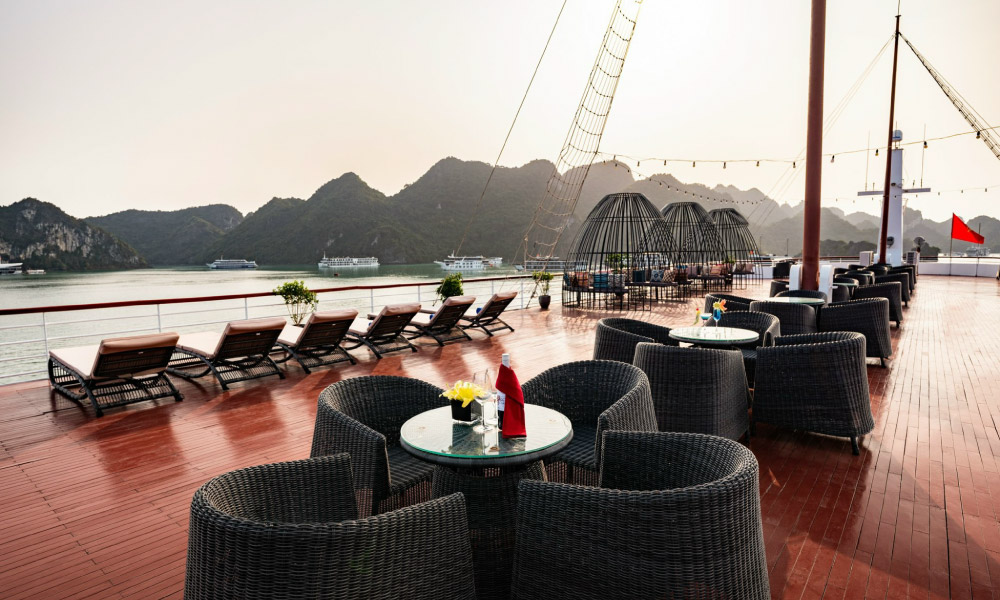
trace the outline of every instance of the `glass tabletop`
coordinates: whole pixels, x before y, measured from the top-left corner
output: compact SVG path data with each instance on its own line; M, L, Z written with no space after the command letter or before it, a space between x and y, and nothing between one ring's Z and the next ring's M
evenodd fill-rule
M780 297L771 297L766 299L767 302L777 302L795 304L816 305L825 304L824 300L819 298L788 296L782 296Z
M856 282L834 282L833 284L834 286L853 287L858 287L859 284Z
M556 411L537 405L526 404L525 409L527 437L504 439L497 428L485 432L477 431L478 427L456 423L452 420L450 405L426 411L413 417L404 423L400 432L401 445L408 451L422 459L442 464L465 465L488 461L492 464L500 462L525 462L542 458L541 454L548 455L565 446L572 438L572 426L568 418ZM497 460L519 458L523 460Z
M703 344L710 343L730 344L751 342L759 339L759 334L755 331L739 328L720 326L690 326L670 329L669 337L681 341Z

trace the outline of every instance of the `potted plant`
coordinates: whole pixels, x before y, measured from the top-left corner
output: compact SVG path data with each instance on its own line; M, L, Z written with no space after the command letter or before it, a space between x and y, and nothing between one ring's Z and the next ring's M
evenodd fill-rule
M462 424L471 424L476 420L473 414L472 408L472 404L475 399L484 395L484 390L479 386L473 383L459 380L449 389L443 392L441 396L450 400L452 419Z
M274 294L282 297L294 325L298 326L302 326L302 322L306 315L316 309L318 303L316 293L309 290L305 285L303 281L288 281L273 290Z
M461 273L452 273L443 278L436 290L438 300L443 301L450 297L463 295L463 286Z
M550 283L554 276L551 272L545 271L537 271L532 273L532 277L536 284L536 287L539 293L538 299L540 308L543 310L548 310L551 300L549 293Z

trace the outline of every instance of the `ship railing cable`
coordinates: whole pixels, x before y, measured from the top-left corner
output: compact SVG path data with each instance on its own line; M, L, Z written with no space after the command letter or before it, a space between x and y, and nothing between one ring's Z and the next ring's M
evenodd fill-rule
M568 0L564 0L557 15L535 67L503 142L500 150L490 172L474 210L465 228L461 239L455 252L456 256L460 253L473 222L479 217L479 211L484 201L485 195L507 145L518 118L527 98L552 39Z

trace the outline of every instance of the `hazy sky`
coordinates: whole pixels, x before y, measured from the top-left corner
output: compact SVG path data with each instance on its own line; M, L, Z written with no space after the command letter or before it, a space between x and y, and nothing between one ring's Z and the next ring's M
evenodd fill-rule
M389 195L414 180L443 156L493 162L562 0L486 2L454 1L199 1L4 0L0 14L0 205L31 196L55 203L75 216L91 216L130 208L171 209L220 201L249 212L275 196L308 197L319 185L349 170ZM707 159L794 158L805 145L810 2L804 0L645 1L601 149L625 155ZM902 31L993 126L1000 125L1000 80L998 76L1000 4L997 0L903 0ZM537 158L553 159L560 149L614 2L570 0L501 164L512 166ZM1000 185L1000 163L974 135L931 143L925 157L924 183L942 192L911 199L910 205L931 217L1000 215L1000 186L983 193L982 187ZM829 0L827 33L826 110L829 114L890 36L897 0ZM904 44L901 48L896 119L907 141L950 135L970 129ZM840 152L885 144L891 52L887 52L824 140L826 152ZM785 165L722 165L648 162L638 169L643 175L669 171L681 180L774 190ZM824 162L824 204L875 213L877 200L853 200L865 183L865 152ZM904 159L907 184L920 177L921 149L913 145ZM796 180L776 199L796 203L803 197L802 163ZM884 151L869 164L868 180L882 182Z

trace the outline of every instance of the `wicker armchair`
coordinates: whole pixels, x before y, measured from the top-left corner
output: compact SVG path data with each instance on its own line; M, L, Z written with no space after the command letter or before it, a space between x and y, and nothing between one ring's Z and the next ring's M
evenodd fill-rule
M716 293L714 292L706 296L704 311L711 312L714 302L724 300L726 301L726 308L730 311L749 311L749 306L753 299L728 294Z
M831 302L844 302L849 301L851 297L850 292L848 287L835 284L832 288L832 295Z
M357 500L362 516L381 513L431 498L431 480L433 466L406 453L399 444L400 429L404 422L418 413L445 405L447 401L440 397L442 390L434 385L415 379L395 376L367 376L347 379L330 385L320 394L311 451L313 457L345 452L350 454L357 493Z
M777 317L780 323L780 330L782 335L791 335L817 332L816 310L812 307L807 305L776 302L771 302L766 301L755 301L751 303L751 311L767 313Z
M911 293L914 291L917 278L917 268L913 265L901 265L903 266L893 267L889 269L889 274L900 273L907 273L911 279L909 281Z
M739 440L749 429L747 380L744 373L742 355L734 350L670 347L646 343L637 345L634 364L648 376L659 431L709 434Z
M758 340L744 344L737 344L733 346L741 351L748 385L752 388L754 384L757 347L773 345L773 340L781 334L780 323L777 317L768 313L752 311L742 311L732 312L728 311L722 314L722 318L719 322L719 326L734 327L756 331L759 335Z
M612 360L632 364L636 344L644 342L650 342L668 345L677 346L678 342L669 337L669 328L636 320L624 318L603 318L597 323L593 356L593 360Z
M762 422L785 427L850 438L854 455L859 454L858 438L871 431L874 427L865 362L865 336L854 332L828 332L815 334L783 336L776 339L773 347L759 349L753 407L752 423Z
M861 281L856 277L845 274L843 275L838 275L834 276L833 283L853 283L859 285L861 284Z
M788 282L784 281L778 281L774 280L770 282L769 297L774 297L780 292L788 290Z
M869 298L831 304L820 308L819 315L819 332L844 331L856 332L864 335L866 342L866 356L880 359L880 364L885 367L885 359L892 355L889 327L889 301L884 298Z
M852 277L859 280L860 285L870 285L874 283L874 274L869 271L852 270L845 273L845 277L846 276Z
M642 371L630 364L614 361L577 361L550 368L524 383L522 389L526 403L540 405L559 411L571 420L574 438L566 448L546 460L546 472L551 480L588 485L596 485L603 432L612 430L657 431L657 422L648 379Z
M868 268L875 276L879 276L887 274L889 269L888 265L882 264L872 264Z
M612 598L715 598L761 600L770 598L761 518L757 462L750 451L734 441L698 434L610 432L606 433L600 487L585 487L537 481L520 482L512 599L519 600L592 600Z
M464 498L456 494L385 514L358 520L353 491L350 458L345 454L251 467L217 476L197 490L192 500L184 597L188 600L215 600L223 598L354 599L386 598L475 600L475 594Z
M820 299L825 302L829 301L827 294L825 292L814 290L807 290L800 289L796 290L787 290L776 294L776 297L799 297Z
M902 310L901 291L902 285L896 281L888 282L861 286L855 290L853 297L855 300L867 298L886 298L889 302L890 320L895 321L898 329L903 318Z
M911 291L910 278L909 274L900 272L877 276L875 278L875 284L894 282L900 282L900 297L904 306L907 306L911 296Z

